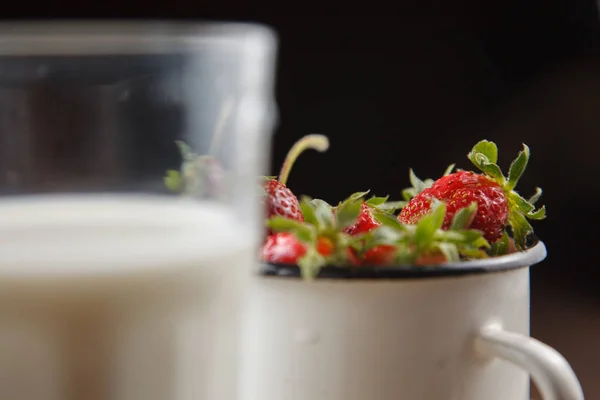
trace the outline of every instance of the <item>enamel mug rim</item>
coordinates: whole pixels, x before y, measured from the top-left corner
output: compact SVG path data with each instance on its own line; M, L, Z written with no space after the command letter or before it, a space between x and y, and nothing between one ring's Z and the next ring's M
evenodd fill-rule
M547 257L547 251L543 242L534 237L531 245L527 250L497 257L431 266L392 266L388 267L362 266L358 268L353 268L329 266L321 268L317 279L341 279L362 280L376 279L395 280L421 278L428 278L451 277L505 271L529 267L542 261ZM277 277L300 278L300 271L299 266L292 265L269 263L264 263L260 272L262 276Z

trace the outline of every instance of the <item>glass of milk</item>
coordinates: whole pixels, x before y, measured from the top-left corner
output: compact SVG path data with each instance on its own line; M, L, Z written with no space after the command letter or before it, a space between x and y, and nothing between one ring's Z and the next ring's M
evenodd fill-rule
M260 240L262 214L257 177L265 172L275 113L273 90L276 38L268 28L250 24L193 24L150 22L37 22L0 24L0 399L39 400L227 400L236 399L239 307Z

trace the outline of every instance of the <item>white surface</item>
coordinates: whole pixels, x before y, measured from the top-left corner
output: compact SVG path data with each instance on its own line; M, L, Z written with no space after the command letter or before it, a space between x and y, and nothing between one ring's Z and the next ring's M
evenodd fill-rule
M252 236L233 221L230 210L217 204L200 204L159 197L77 197L32 198L0 204L0 398L30 400L235 400L236 381L239 305L244 277L249 275L255 259Z
M528 336L529 326L529 272L527 268L517 270L452 278L412 279L389 281L350 280L305 282L296 279L255 277L252 281L249 302L245 303L241 395L241 400L483 400L529 400L529 376L525 371L504 361L488 361L475 352L474 339L482 327L494 322L501 323L504 328Z

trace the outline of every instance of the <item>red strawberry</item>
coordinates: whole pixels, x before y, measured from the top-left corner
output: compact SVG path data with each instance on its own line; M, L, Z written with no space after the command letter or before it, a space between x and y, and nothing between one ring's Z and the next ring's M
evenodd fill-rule
M343 232L343 228L348 226L355 222L360 210L362 199L349 199L339 204L335 213L332 206L320 199L311 200L305 197L301 201L301 207L304 212L304 222L290 219L279 216L275 216L267 220L266 224L272 231L281 232L269 236L263 248L261 258L265 261L299 265L303 278L312 279L317 276L320 268L326 265L345 266L356 266L361 264L353 247L353 238Z
M287 180L292 166L299 155L304 151L310 148L323 152L327 150L329 146L329 142L326 136L320 135L307 135L295 143L290 150L287 155L280 172L279 179L268 179L264 185L266 208L267 206L267 218L278 216L299 221L304 221L304 217L300 208L298 199L286 185Z
M335 245L331 239L324 237L319 237L317 240L317 250L321 255L326 256L332 255L335 249Z
M361 210L356 222L352 225L345 228L344 232L350 235L356 235L368 232L377 227L381 225L373 216L371 207L366 203L362 203Z
M476 203L473 203L457 212L448 231L442 230L447 209L445 203L437 201L431 207L431 211L423 217L413 226L402 224L393 217L382 219L383 225L375 230L372 235L366 235L362 255L363 265L375 266L392 265L430 265L443 263L448 261L457 262L462 258L479 258L487 255L481 248L490 248L489 243L484 239L482 231L466 229L465 225L469 224L476 212Z
M266 241L262 249L260 258L264 261L274 263L289 264L293 265L297 263L298 259L305 255L307 251L307 246L298 240L294 234L290 232L280 232L272 235L268 236Z
M363 258L363 265L373 266L394 265L397 252L397 248L392 245L387 245L383 244L374 247L366 251ZM427 265L435 265L447 262L446 256L439 252L433 252L420 255L414 260L414 265L420 266Z
M461 171L439 178L430 188L426 188L412 199L407 206L403 208L399 215L399 221L408 224L414 224L430 211L431 199L434 198L446 202L447 210L442 229L448 229L457 211L468 206L474 201L479 205L469 228L481 230L488 241L492 243L500 239L503 233L508 218L508 201L501 185L484 175L480 175L469 171Z
M398 209L402 208L407 203L402 201L398 202L394 201L389 202L388 200L389 196L383 197L373 197L363 202L362 202L359 214L354 223L344 228L343 232L352 236L354 236L369 232L382 225L375 217L376 213L378 215L384 214L391 215ZM364 192L358 192L353 194L346 199L345 202L352 201L350 202L361 200L367 195L368 191ZM339 205L334 210L335 213Z
M481 170L483 174L461 171L444 176L428 187L411 174L412 186L421 186L419 192L399 214L398 219L401 223L414 224L430 212L433 197L447 204L447 210L442 229L449 229L457 211L473 202L477 203L477 210L468 227L482 231L486 239L491 243L499 241L508 225L513 229L517 249L524 248L526 238L533 230L527 219L543 219L545 215L545 207L535 210L534 204L541 193L540 189L528 202L513 190L525 169L529 158L529 149L526 145L511 164L508 177L504 177L499 167L495 164L497 160L497 146L492 142L484 140L474 146L468 156L472 163Z
M448 261L445 256L441 253L437 252L433 252L433 253L421 255L415 262L415 265L419 266L436 265L445 263Z
M282 183L273 179L267 181L264 186L264 189L266 193L266 198L267 214L268 218L275 216L279 216L300 221L304 221L304 217L300 208L298 200L291 190Z
M393 264L395 258L396 252L396 247L392 245L381 244L383 245L378 245L366 251L363 257L362 264L372 266L384 265L388 265Z
M352 248L350 247L346 249L346 256L349 264L353 266L357 266L361 265L361 261L359 257L357 256L356 251Z
M361 264L368 266L392 266L401 264L396 259L398 249L396 246L383 244L371 248L364 253ZM438 251L434 251L432 252L427 252L423 254L416 254L411 263L416 266L435 265L446 263L448 260L444 254Z
M261 260L273 263L296 265L300 259L308 252L308 245L302 242L291 232L280 232L270 235L267 239L261 251ZM329 238L321 237L317 239L316 249L319 254L325 257L331 255L334 250L334 244Z

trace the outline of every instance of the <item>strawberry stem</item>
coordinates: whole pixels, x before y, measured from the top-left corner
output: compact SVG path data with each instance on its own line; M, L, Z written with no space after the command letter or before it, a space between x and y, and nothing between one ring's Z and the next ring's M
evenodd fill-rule
M233 109L234 101L232 97L229 97L225 102L222 107L210 142L208 154L213 156L217 150L220 143L220 139L226 123Z
M286 156L279 175L279 182L285 185L288 179L293 164L301 153L308 149L313 149L324 153L329 147L329 141L326 136L318 134L311 134L303 137L294 144Z

